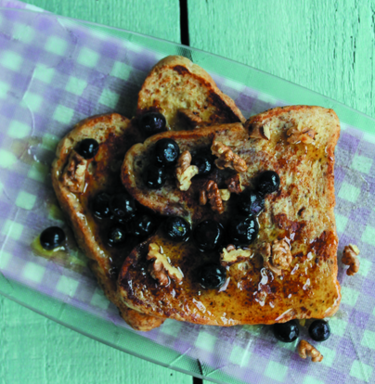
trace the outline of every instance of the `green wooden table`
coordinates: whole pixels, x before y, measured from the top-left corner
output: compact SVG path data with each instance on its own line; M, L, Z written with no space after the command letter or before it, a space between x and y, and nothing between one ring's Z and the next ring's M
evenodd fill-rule
M185 1L173 0L152 1L146 0L27 0L32 4L61 15L87 20L134 31L176 42L189 42L191 46L239 61L294 82L338 100L375 118L375 1L367 0L305 0L189 0ZM193 378L144 361L113 349L71 331L0 296L0 384L37 383L75 384L108 383L161 383L192 384Z

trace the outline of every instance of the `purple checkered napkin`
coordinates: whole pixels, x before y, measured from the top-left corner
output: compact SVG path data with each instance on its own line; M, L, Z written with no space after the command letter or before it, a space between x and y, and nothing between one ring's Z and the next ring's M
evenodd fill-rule
M148 71L164 55L125 39L115 38L101 30L46 13L1 9L0 14L0 232L0 272L10 281L16 281L65 303L75 306L118 325L125 332L131 332L118 315L115 307L106 300L86 266L86 258L74 247L69 257L64 256L48 259L36 256L31 250L30 246L43 229L51 225L65 226L55 200L49 174L56 144L77 122L91 115L115 111L130 117L137 98L137 93ZM286 382L303 384L375 382L375 267L374 263L375 245L375 137L343 123L341 136L336 151L335 181L337 204L336 211L337 227L340 238L339 256L345 244L356 243L361 251L361 269L354 278L348 278L339 264L339 278L342 285L343 298L339 313L330 321L333 336L328 341L318 345L324 357L322 364L314 364L297 356L296 343L286 344L275 341L268 326L240 326L229 328L201 326L167 320L163 326L142 336L199 361L202 375L210 379L221 377L218 373L232 377L231 382L272 383ZM285 102L268 95L213 74L221 89L233 98L246 117ZM24 4L0 1L0 5L6 6L12 3L21 8Z

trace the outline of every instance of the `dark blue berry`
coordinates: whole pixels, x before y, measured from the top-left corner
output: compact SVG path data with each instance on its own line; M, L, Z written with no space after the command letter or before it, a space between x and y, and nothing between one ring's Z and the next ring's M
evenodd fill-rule
M57 247L62 245L65 240L65 234L64 232L61 228L54 226L46 229L41 233L40 238L40 243L43 248L47 250L52 250Z
M323 341L327 340L330 336L330 328L328 323L323 320L316 320L310 325L309 330L309 334L312 339L316 341Z
M272 193L278 190L279 189L280 181L279 175L276 172L272 171L263 171L259 176L256 183L257 187L257 189L260 193L264 195Z
M143 239L148 237L153 234L156 230L158 225L156 217L145 214L144 215L138 216L135 217L132 222L132 233L137 236L138 236Z
M109 217L111 212L110 209L110 204L111 198L108 194L103 192L96 195L93 202L92 207L93 212L95 216L101 219L101 218L105 218Z
M124 243L126 239L126 234L125 230L119 227L113 227L109 230L107 238L108 244L108 245L112 246L116 246L120 245Z
M212 264L207 264L203 266L198 269L197 274L198 281L204 289L216 289L221 287L224 283L226 279L226 269L218 264L210 263Z
M247 190L240 194L239 201L240 209L250 215L256 216L260 214L264 209L264 198L262 194L253 190Z
M197 166L199 171L199 175L207 175L213 170L214 164L214 159L211 153L206 152L202 152L193 156L191 164Z
M190 226L189 224L186 220L181 217L169 217L163 224L163 230L167 238L172 239L170 240L181 242L181 241L185 241L189 238L190 232Z
M77 151L79 155L80 155L85 159L90 159L94 157L97 153L99 148L99 145L97 141L93 139L89 138L85 139L78 143Z
M142 115L138 118L138 124L141 129L147 137L164 131L166 130L166 120L164 116L160 113L156 112L150 112Z
M180 154L179 146L173 139L165 138L158 141L155 146L155 150L156 160L158 164L162 165L166 165L166 166L175 164Z
M230 220L228 226L229 242L236 245L245 246L251 244L256 238L258 234L259 228L258 224L256 220L253 216L237 216Z
M296 340L299 335L299 328L297 323L294 319L285 323L278 323L273 325L273 332L275 337L279 340L283 342L292 342Z
M146 169L144 177L144 181L147 187L153 189L157 189L161 187L166 182L167 178L167 172L164 168L153 165L151 165Z
M113 196L110 201L110 208L112 215L113 213L113 218L121 222L126 222L133 218L136 212L136 208L134 200L127 193L124 193Z
M199 249L203 251L211 251L217 249L221 244L223 240L224 233L224 229L222 225L216 221L212 220L207 220L200 223L195 227L193 236L196 243Z

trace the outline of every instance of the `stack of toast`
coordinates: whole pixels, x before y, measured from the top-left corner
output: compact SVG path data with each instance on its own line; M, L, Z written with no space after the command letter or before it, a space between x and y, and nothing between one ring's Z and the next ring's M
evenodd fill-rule
M172 56L161 60L150 72L139 93L136 115L130 120L116 113L88 118L73 129L59 143L52 169L52 181L59 202L69 220L79 245L90 260L90 266L107 297L116 305L125 321L136 330L146 331L159 326L168 318L200 324L227 326L242 324L266 324L283 323L292 319L323 318L333 315L338 309L341 297L337 274L337 239L334 214L334 149L340 133L339 121L333 110L311 106L294 106L271 109L246 120L232 99L220 91L210 76L201 68L184 57ZM113 225L113 217L95 215L96 196L118 196L123 194L131 196L134 215L123 223L125 238L118 246L108 241L108 233ZM178 146L179 156L173 167L167 167L167 177L160 186L150 186L144 176L155 164L155 149L162 140L168 140ZM149 236L135 236L131 228L140 213L154 217L155 229ZM143 129L142 118L150 114L161 114L165 121L164 130L152 133ZM203 231L205 223L215 224L221 239L213 247L204 247L199 239L207 235ZM83 139L94 139L99 145L97 154L86 160L77 149ZM201 171L193 160L200 153L210 154L212 169L208 172ZM174 223L185 223L173 228L187 230L185 235L175 239L167 230L171 217ZM208 278L201 272L216 264L214 280L220 274L220 284L206 283ZM239 222L246 223L246 234L248 241L238 240L233 229ZM264 174L277 178L277 187L264 194ZM244 206L244 200L260 195L258 205Z

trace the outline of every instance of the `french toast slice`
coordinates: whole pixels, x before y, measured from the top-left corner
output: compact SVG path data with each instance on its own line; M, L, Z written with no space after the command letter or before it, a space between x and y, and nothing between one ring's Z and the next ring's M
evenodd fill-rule
M245 119L241 112L230 97L221 92L209 74L199 66L182 56L168 56L157 63L152 69L145 80L139 93L136 114L137 118L147 112L159 112L163 114L166 120L167 129L172 130L190 129L197 126L240 122L244 123Z
M121 163L127 150L134 144L142 140L140 133L131 123L129 119L114 113L112 114L91 117L81 122L60 141L56 151L56 157L52 166L52 182L59 203L70 223L77 242L79 246L90 260L89 265L108 299L116 305L125 321L135 329L144 331L160 326L164 320L143 314L129 308L118 300L116 282L119 269L124 259L137 244L136 238L129 237L122 247L110 247L106 241L106 235L109 229L108 220L95 218L92 208L92 202L96 195L102 192L111 194L124 192L124 188L121 183L120 176ZM78 143L87 138L94 139L99 143L99 149L94 158L86 160L76 152Z
M208 219L220 222L228 233L232 218L243 214L237 200L242 196L232 192L228 201L222 201L224 212L213 211L211 204L199 205L199 194L210 179L221 189L228 178L239 176L245 192L254 187L263 171L270 170L277 172L281 181L279 189L265 197L264 209L257 218L259 233L254 242L231 253L229 239L217 251L201 252L191 236L187 242L176 242L168 239L162 228L151 238L134 249L124 262L118 280L118 289L123 303L146 314L200 324L227 326L239 324L269 324L307 318L323 318L333 315L338 309L341 297L337 274L337 238L334 214L334 149L340 133L339 121L333 110L308 106L291 106L272 109L249 119L244 126L237 124L222 125L184 132L166 132L149 138L142 144L136 144L127 152L122 168L122 181L129 193L142 204L163 215L182 216L191 224L193 233L199 223ZM143 174L152 160L154 144L162 138L170 138L176 141L181 153L188 150L191 154L204 148L208 149L214 144L224 145L247 164L247 170L216 169L204 180L195 176L188 191L182 191L176 187L176 181L172 174L161 189L147 189L143 179ZM198 279L205 264L221 262L226 271L226 280L220 289L204 289ZM163 261L163 274L168 277L168 283L162 281L156 261ZM216 164L223 164L220 154Z

